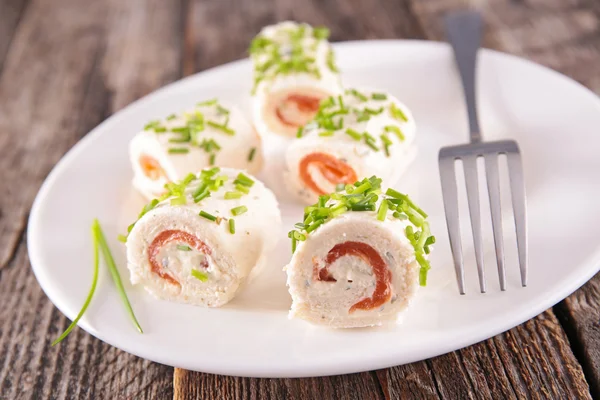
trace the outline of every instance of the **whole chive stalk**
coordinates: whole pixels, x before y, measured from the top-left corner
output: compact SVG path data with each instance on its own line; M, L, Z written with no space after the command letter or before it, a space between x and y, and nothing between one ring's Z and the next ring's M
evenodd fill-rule
M199 212L199 216L214 222L218 219L215 216L202 210Z
M243 214L248 211L247 207L242 205L231 209L231 213L235 216L238 216Z
M185 245L178 245L175 247L179 250L184 251L191 251L191 248L189 246Z
M82 307L76 317L71 323L68 327L57 339L52 342L51 346L54 346L59 343L65 338L66 338L76 325L83 315L87 309L90 303L95 292L98 280L99 270L99 247L97 235L95 228L96 220L95 220L91 230L92 232L94 261L93 264L93 275L92 284L85 301Z
M191 271L191 275L202 282L207 282L209 278L207 273L202 272L195 269L192 269Z
M256 151L256 149L254 146L250 151L248 157L248 161L251 162L253 161Z
M103 232L97 219L95 219L92 225L100 248L103 254L104 260L107 265L118 292L132 321L140 333L144 333L135 315L126 293L119 273L112 255L108 246Z
M229 225L229 230L231 234L235 234L235 222L233 218L230 218L228 223Z
M168 151L169 154L184 154L189 153L189 149L187 148L169 148Z

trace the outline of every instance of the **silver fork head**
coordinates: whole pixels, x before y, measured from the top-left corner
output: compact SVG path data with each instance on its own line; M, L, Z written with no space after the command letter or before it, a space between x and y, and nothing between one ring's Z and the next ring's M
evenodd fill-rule
M439 155L439 164L446 219L459 290L461 294L465 294L464 265L462 252L455 164L458 159L463 163L469 210L481 293L486 291L480 209L477 164L477 158L484 158L494 241L500 286L502 291L506 290L504 254L498 166L498 156L503 154L507 156L512 205L516 234L522 286L526 286L528 273L527 250L526 200L521 156L518 144L512 140L476 143L441 148Z

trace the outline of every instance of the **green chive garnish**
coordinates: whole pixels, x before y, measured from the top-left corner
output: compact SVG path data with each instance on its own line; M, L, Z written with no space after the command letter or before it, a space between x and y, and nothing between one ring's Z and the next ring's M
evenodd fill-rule
M62 341L71 332L83 315L87 309L95 292L98 280L99 270L99 250L97 234L95 228L96 220L92 226L93 252L94 256L93 269L93 275L92 284L85 301L81 309L75 318L68 327L57 339L52 342L52 346L54 346Z
M405 202L413 209L419 213L423 218L427 218L428 217L427 213L426 213L411 200L408 196L397 191L391 188L387 188L386 195L399 199L403 200Z
M391 132L395 134L401 142L405 140L405 136L401 130L398 126L389 125L384 127L385 132Z
M355 89L350 89L345 92L349 94L350 94L357 98L362 102L364 102L368 101L368 98L363 94L359 92Z
M202 272L195 269L192 269L191 271L191 275L202 282L207 282L209 278L207 273Z
M248 161L251 162L252 162L256 152L256 148L254 146L250 151L248 157Z
M388 204L386 201L382 201L379 208L377 216L377 219L381 221L384 221L387 215L388 209Z
M345 131L345 133L357 141L361 140L362 136L359 132L356 131L351 128L347 128Z
M240 184L235 184L235 188L236 190L245 194L248 194L250 190L248 187Z
M205 190L205 191L201 193L194 197L194 202L197 203L210 196L210 192L209 190Z
M121 242L126 243L127 241L127 236L120 234L117 237L117 239Z
M196 105L200 107L205 106L210 106L215 105L218 103L218 99L214 98L215 99L212 99L196 103L198 104Z
M168 153L173 154L182 154L189 153L189 149L187 148L169 148L168 151Z
M212 166L215 164L215 160L216 156L215 153L211 153L213 154L210 154L209 159L209 165Z
M190 251L192 250L189 246L185 245L178 245L175 247L179 250L184 251Z
M228 200L231 199L237 199L241 198L243 194L239 192L235 192L229 191L224 194L224 198Z
M371 97L374 100L385 100L387 99L387 95L383 93L373 93Z
M297 131L296 137L299 138L301 138L303 134L304 128L303 126L300 126Z
M178 197L171 199L170 204L173 205L185 205L187 201L185 196L182 196Z
M240 172L234 181L235 184L240 184L244 186L251 187L253 186L254 182L251 178Z
M239 215L243 214L248 211L247 207L242 205L231 209L231 213L235 216L239 216Z
M230 218L228 224L229 222L229 230L231 234L235 234L235 222L233 218Z
M210 126L231 136L235 134L235 131L224 125L219 124L213 121L209 121L205 122Z
M321 137L330 137L334 135L334 131L322 131L324 132L320 132L319 135Z
M169 121L174 119L176 118L176 114L171 114L165 118Z
M395 103L391 103L390 108L390 113L393 118L399 120L406 122L409 120L401 109L397 107Z
M99 246L102 252L104 260L109 270L118 292L132 321L140 333L144 333L141 327L137 320L122 283L121 278L107 243L103 232L97 219L95 219L92 226Z
M217 219L217 217L213 216L213 215L206 212L202 210L199 214L200 216L205 218L211 221L215 222Z

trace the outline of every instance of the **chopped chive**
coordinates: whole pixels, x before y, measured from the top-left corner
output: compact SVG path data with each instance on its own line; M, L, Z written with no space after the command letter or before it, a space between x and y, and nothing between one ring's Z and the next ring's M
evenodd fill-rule
M143 130L150 130L154 129L158 126L160 125L160 121L156 120L154 120L149 122L144 126Z
M239 184L235 184L235 188L236 190L245 194L248 194L249 192L249 188L243 185Z
M213 216L213 215L206 212L202 210L201 210L199 214L200 216L205 218L213 222L217 220L217 217Z
M231 234L235 234L235 222L233 218L230 218L228 223L229 225L229 230Z
M194 197L194 202L197 203L210 196L210 192L209 190L205 190L205 191L201 193Z
M354 194L358 194L362 193L371 188L371 183L368 181L366 181L366 182L355 188L353 192Z
M373 115L377 115L382 113L384 109L385 108L381 107L378 109L372 109L367 107L363 110L368 114Z
M297 245L297 240L292 234L291 240L292 250L292 254L295 253Z
M383 93L372 93L371 98L374 100L385 100L387 99L387 95Z
M405 114L401 109L397 107L395 103L391 103L390 106L390 113L394 119L400 120L405 122L409 121Z
M189 153L189 149L187 148L169 148L168 151L168 153L173 154L182 154Z
M373 211L375 210L375 206L371 204L355 204L351 206L351 210L354 211Z
M398 126L389 125L384 127L385 132L391 132L395 134L401 142L405 140L405 136L401 130Z
M415 257L421 268L420 267L419 276L419 280L420 286L426 286L427 282L427 277L429 269L431 268L428 261L426 260L422 254L416 252Z
M362 138L362 135L358 132L351 128L347 128L344 132L355 140L358 141Z
M174 119L176 118L176 114L171 114L165 118L169 121Z
M332 217L333 218L346 212L349 209L343 204L341 204L337 206L332 208L331 209L330 217Z
M163 133L167 131L166 127L162 126L161 126L154 128L154 132L157 133Z
M247 207L242 205L231 209L231 213L235 216L239 216L239 215L243 214L248 211Z
M256 151L256 149L254 146L250 151L248 157L248 161L251 162L253 161Z
M217 105L216 107L219 114L229 115L230 111L222 106L218 104ZM225 125L227 125L226 123Z
M170 204L173 205L184 205L188 202L187 201L185 196L181 196L171 199Z
M210 106L215 105L218 103L218 99L216 98L214 98L212 99L200 102L199 101L196 105L200 107L205 106Z
M207 273L202 272L195 269L192 269L191 271L191 275L202 282L207 282L209 278Z
M213 153L211 155L210 153L209 161L209 165L212 166L216 163L215 162L216 155L217 154Z
M75 318L64 332L56 339L52 342L51 346L54 346L59 343L65 338L66 338L73 329L81 318L87 309L90 303L95 292L98 280L99 270L99 246L97 234L95 227L97 222L95 219L92 227L93 249L93 255L94 259L93 264L93 273L92 284L85 301L82 307L79 312Z
M238 199L242 197L243 193L239 192L235 192L229 191L224 193L224 198L228 200L231 199Z
M335 191L338 192L343 191L345 188L345 184L343 183L338 183L337 185L336 183L336 187Z
M328 52L326 61L329 68L333 73L339 73L339 70L336 64L335 63L335 55L332 48Z
M355 89L349 89L347 92L347 93L352 95L357 98L362 102L364 102L368 101L368 98L363 94L359 92Z
M119 234L117 237L117 239L121 242L125 243L127 242L127 238L129 238L125 235Z
M379 149L375 144L375 143L367 138L365 138L365 144L371 148L373 150L377 152Z
M93 229L95 232L96 239L103 255L104 260L109 270L114 283L120 296L131 319L139 332L144 333L135 315L124 288L122 281L111 252L108 246L103 232L97 219L95 219L93 223Z
M334 131L322 131L324 132L320 132L319 135L321 137L330 137L334 135Z
M375 138L367 132L364 132L363 135L364 139L368 141L375 142Z
M312 31L314 39L322 40L328 38L330 33L329 29L326 27L314 27Z
M205 123L210 126L227 134L231 136L235 134L235 131L224 125L219 124L213 121L208 121Z
M184 251L190 251L192 250L189 246L185 245L178 245L175 247L179 250Z
M323 219L320 220L318 220L311 224L306 230L307 233L309 233L315 230L316 229L326 221Z
M393 197L397 199L400 199L407 203L410 207L419 213L423 218L427 218L428 214L426 213L411 200L408 196L397 191L391 188L387 188L386 195Z
M393 213L393 217L394 217L398 219L405 220L409 218L404 214L397 211Z
M436 243L436 239L435 236L429 236L426 241L425 244L427 246L428 246L432 245Z
M381 221L384 221L386 217L388 209L388 204L386 201L382 201L379 207L378 213L377 215L377 219Z
M235 184L240 184L244 186L251 187L253 186L254 182L251 178L244 174L245 173L240 172L234 181Z
M301 138L303 136L304 126L300 126L297 131L296 136L297 138Z

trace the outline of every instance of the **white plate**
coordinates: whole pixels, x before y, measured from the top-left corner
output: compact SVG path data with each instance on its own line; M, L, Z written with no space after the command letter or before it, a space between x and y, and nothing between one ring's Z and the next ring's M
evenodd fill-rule
M527 320L563 299L595 274L599 264L600 210L597 206L600 139L600 103L593 93L556 72L514 57L490 51L480 52L479 97L484 138L517 138L522 148L527 183L530 232L530 285L521 289L510 219L505 223L508 269L508 292L502 293L498 288L493 249L488 241L486 254L489 294L479 295L473 257L467 267L468 295L458 295L446 233L437 166L437 153L440 146L467 141L467 125L462 93L448 45L415 41L369 41L335 44L346 85L366 85L389 90L409 106L417 119L419 156L409 173L396 186L410 193L431 215L432 229L438 238L429 285L420 291L413 306L405 313L403 325L377 329L333 330L286 318L291 301L285 286L285 275L281 269L291 256L286 232L302 215L301 207L281 199L285 225L279 246L265 271L230 304L220 309L208 309L155 300L141 288L129 285L123 246L115 238L135 216L142 201L130 189L131 172L127 156L128 140L149 120L188 107L200 99L216 96L248 108L251 68L247 60L235 62L176 82L127 107L97 127L66 155L47 178L33 205L28 232L28 247L35 276L52 302L70 319L75 317L88 291L92 275L92 249L89 231L93 217L98 217L104 227L144 334L137 333L128 318L105 267L94 299L79 326L108 343L133 354L168 365L219 374L271 377L313 376L370 370L428 358L481 341ZM276 171L272 167L269 175L261 177L278 193ZM465 243L470 241L467 212L463 213ZM275 160L276 147L266 140L267 150ZM472 253L472 246L465 244L466 253ZM488 199L482 196L484 211Z

